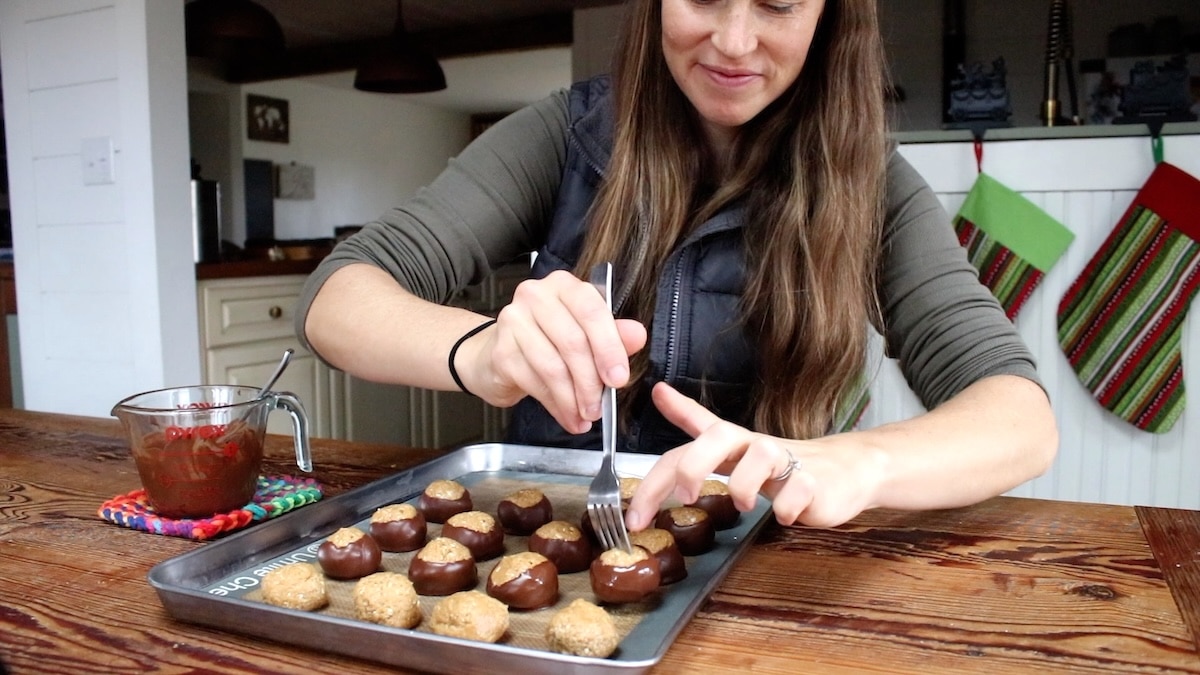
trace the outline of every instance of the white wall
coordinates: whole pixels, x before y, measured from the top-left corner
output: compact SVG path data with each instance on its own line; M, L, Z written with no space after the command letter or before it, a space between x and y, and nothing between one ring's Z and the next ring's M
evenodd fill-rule
M245 210L242 159L263 159L279 164L295 163L314 167L316 189L314 200L275 199L275 237L282 240L333 237L335 225L360 224L376 217L432 180L469 139L470 116L419 104L394 95L373 94L298 79L273 81L235 87L224 85L224 91L192 73L193 101L201 91L210 111L221 111L213 102L223 96L228 107L230 127L225 135L231 144L225 171L202 169L206 177L220 178L230 226L228 239L240 245L245 239ZM248 140L246 133L245 95L250 93L288 100L290 128L287 144ZM209 135L214 124L211 119L193 133L192 145L196 155L203 155L214 139Z
M0 61L4 67L3 79L25 406L31 409L106 417L118 399L142 390L199 381L198 336L190 225L182 0L0 0ZM110 184L84 185L80 142L93 136L112 138L116 179Z
M1101 245L1154 168L1149 138L1145 136L1123 138L984 142L983 169L1000 182L1022 194L1076 234L1063 257L1050 269L1016 317L1015 325L1037 358L1039 373L1050 395L1061 435L1058 458L1048 473L1012 491L1014 495L1066 500L1200 509L1200 396L1200 334L1193 315L1185 319L1182 341L1184 384L1191 391L1182 418L1164 435L1137 429L1100 406L1078 380L1057 342L1057 307L1063 295ZM931 143L901 146L901 152L928 181L950 214L956 213L977 175L972 143ZM873 387L873 397L862 424L872 426L918 414L923 410L892 361L884 361ZM1200 176L1200 135L1165 137L1165 159L1194 176ZM1039 161L1029 161L1035 152Z

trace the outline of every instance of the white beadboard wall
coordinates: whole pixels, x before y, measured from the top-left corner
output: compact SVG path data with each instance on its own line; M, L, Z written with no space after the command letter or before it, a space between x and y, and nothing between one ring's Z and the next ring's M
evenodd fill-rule
M1191 315L1185 322L1183 344L1184 381L1190 395L1184 415L1167 434L1143 432L1102 408L1079 382L1058 346L1056 315L1059 300L1114 227L1154 167L1148 135L1120 138L984 142L983 170L1032 201L1073 231L1077 237L1017 315L1016 326L1035 354L1042 379L1050 394L1062 437L1057 460L1049 472L1011 491L1012 495L1065 500L1200 509L1200 334ZM958 210L977 173L971 142L965 143L904 144L900 151L930 183L951 216ZM863 426L872 426L922 413L923 408L904 382L895 363L882 359ZM1200 136L1164 136L1167 161L1200 178Z
M112 405L125 396L142 390L199 381L199 344L190 228L186 79L182 0L0 0L0 40L14 244L25 408L93 416L108 416ZM100 185L83 184L81 141L97 136L113 139L115 181Z

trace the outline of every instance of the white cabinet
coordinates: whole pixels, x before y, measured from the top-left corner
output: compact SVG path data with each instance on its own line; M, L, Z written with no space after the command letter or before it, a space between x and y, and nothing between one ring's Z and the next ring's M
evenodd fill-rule
M203 280L197 282L199 296L201 343L204 356L203 370L205 383L261 386L277 366L285 350L291 347L295 352L288 367L273 389L280 391L289 391L299 398L309 416L312 436L337 438L342 435L340 408L343 398L342 379L301 346L293 331L295 308L305 277L301 275L278 276ZM267 431L283 434L292 434L290 417L282 414L272 414Z
M305 280L305 274L201 280L197 282L205 383L262 386L288 347L295 351L290 364L274 389L293 392L301 401L310 419L312 436L317 437L421 447L446 447L475 441L501 439L508 421L508 410L495 408L468 394L375 383L348 376L327 366L302 347L293 329L297 301ZM528 275L528 262L519 262L502 269L481 283L462 291L452 303L491 316L508 302L517 283ZM273 415L268 428L272 433L291 434L290 418L285 415Z
M502 439L509 417L509 410L494 407L473 396L461 392L416 390L419 401L416 426L420 433L418 444L427 447L446 447L479 440L494 441ZM499 269L480 284L463 290L451 303L485 314L494 315L510 301L517 284L528 276L529 264L525 259Z

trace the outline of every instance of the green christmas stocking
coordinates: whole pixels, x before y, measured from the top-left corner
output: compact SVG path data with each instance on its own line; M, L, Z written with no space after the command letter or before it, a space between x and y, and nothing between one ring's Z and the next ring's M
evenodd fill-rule
M1160 433L1168 431L1184 410L1185 394L1180 347L1183 319L1200 283L1200 181L1175 166L1160 162L1110 235L1062 299L1058 315L1059 342L1082 383L1104 407L1143 430Z
M1000 302L1010 320L1014 320L1021 307L1048 271L1058 260L1074 238L1073 233L1030 201L981 171L953 222L961 244L966 248L970 262L978 270L981 283L988 287Z

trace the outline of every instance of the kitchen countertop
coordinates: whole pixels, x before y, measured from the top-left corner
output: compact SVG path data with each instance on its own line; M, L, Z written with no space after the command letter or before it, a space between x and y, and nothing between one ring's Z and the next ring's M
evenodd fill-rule
M322 258L310 258L301 260L292 260L288 259L276 261L265 259L255 259L208 263L195 263L195 269L196 280L245 277L302 274L306 275L312 272L320 262Z
M1093 673L1200 673L1194 630L1200 607L1200 511L998 497L970 507L928 512L868 511L843 527L824 529L768 524L679 634L655 672ZM0 656L13 673L168 672L386 673L394 669L312 648L299 648L175 620L166 612L145 577L154 565L207 544L121 528L96 515L103 500L138 487L136 470L117 420L3 409L0 418ZM438 457L440 451L313 439L314 476L332 496ZM264 473L295 472L291 437L268 435Z

